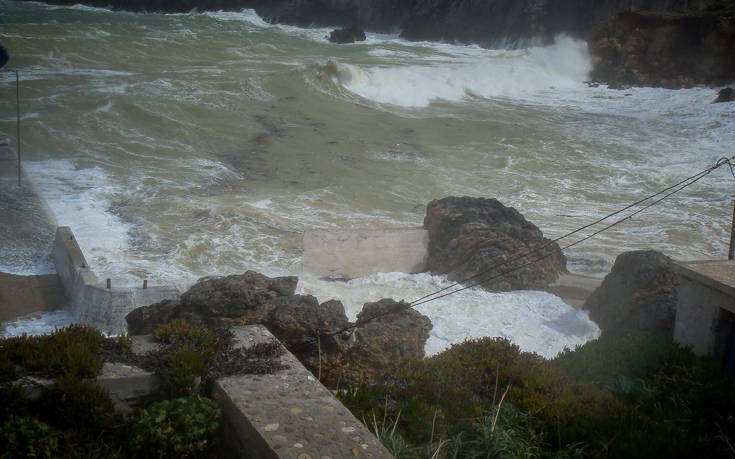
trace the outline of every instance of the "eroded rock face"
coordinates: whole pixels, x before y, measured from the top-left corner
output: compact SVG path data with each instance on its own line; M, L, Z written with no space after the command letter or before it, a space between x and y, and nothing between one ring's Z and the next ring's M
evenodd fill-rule
M491 291L501 291L543 288L555 281L560 273L566 272L566 260L558 245L543 237L541 230L514 209L506 206L494 199L463 197L450 197L428 203L424 226L429 232L429 247L427 270L436 274L447 274L450 280L468 283L489 279L482 287ZM527 253L549 244L528 257L512 260L518 255ZM525 264L542 257L540 261L521 268Z
M612 88L631 86L648 86L675 89L692 87L700 84L718 86L735 81L735 8L684 14L664 14L636 11L623 12L598 27L587 42L594 66L589 77L594 81L605 82Z
M627 252L618 256L611 271L605 278L599 288L595 290L585 303L584 308L589 310L590 318L600 326L603 334L615 334L629 330L655 330L672 339L676 313L677 295L677 278L670 258L656 251L648 250Z
M321 380L329 387L346 387L374 382L411 361L424 358L424 347L432 326L430 319L413 309L405 302L397 302L391 299L383 299L373 303L366 303L357 317L357 326L340 334L326 337L320 341L321 354ZM320 363L314 360L313 354L309 361L310 365L318 368Z
M263 324L316 375L321 375L324 384L342 386L372 382L411 360L423 358L425 343L432 326L430 320L403 303L387 300L366 304L358 318L357 326L347 320L342 302L331 300L320 304L314 296L294 294L297 283L297 277L270 278L255 272L249 271L242 275L203 279L182 295L180 301L167 301L136 309L127 315L128 332L133 335L152 333L157 327L175 318L183 318L192 323L213 326Z

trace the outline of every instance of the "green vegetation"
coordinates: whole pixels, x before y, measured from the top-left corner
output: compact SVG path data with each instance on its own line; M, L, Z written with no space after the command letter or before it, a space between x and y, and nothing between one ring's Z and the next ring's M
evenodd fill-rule
M708 359L694 356L690 351L653 334L633 333L617 337L606 337L562 353L554 360L546 360L534 354L523 352L508 340L484 338L457 345L438 355L402 369L383 384L344 391L340 395L344 403L380 436L386 446L398 457L456 458L481 457L732 457L735 434L735 383ZM382 413L382 422L376 421L376 413Z
M43 336L28 336L0 339L0 458L31 457L141 457L189 456L201 453L211 446L214 433L218 429L220 413L215 402L196 396L165 400L133 413L126 418L116 412L108 393L93 381L103 368L102 355L113 355L120 358L134 358L130 352L130 341L127 337L107 338L92 328L74 325ZM145 360L153 367L159 368L165 380L169 380L175 386L161 392L161 397L193 392L195 378L202 375L207 367L207 362L220 348L220 338L212 332L178 321L156 330L156 337L167 345L164 354L148 356ZM50 381L41 387L40 379L29 380L31 385L20 386L11 384L19 377L45 378Z
M141 410L137 415L132 425L132 449L137 457L188 457L206 450L213 435L219 427L220 410L214 401L195 395L168 400L153 404L150 408Z
M197 380L203 376L207 368L207 364L221 348L221 340L216 334L204 328L195 326L182 319L174 319L170 323L163 325L154 331L154 336L156 340L166 345L165 358L165 370L162 375L169 383L173 395L182 395L191 394L197 386Z

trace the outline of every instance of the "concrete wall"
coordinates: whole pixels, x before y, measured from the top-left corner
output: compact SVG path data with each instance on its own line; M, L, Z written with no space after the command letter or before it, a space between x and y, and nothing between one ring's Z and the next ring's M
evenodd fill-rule
M106 288L106 282L100 283L87 262L70 228L66 227L58 227L53 248L53 255L57 273L61 281L71 306L71 310L75 321L93 326L106 333L117 334L126 332L127 327L123 317L135 308L159 302L165 299L179 299L180 291L173 287L157 287L153 286L146 288Z
M735 272L735 264L728 262L710 262L706 263L696 263L678 264L676 268L679 275L679 286L676 318L674 332L674 340L682 345L691 346L694 353L703 356L711 356L724 351L716 349L718 332L721 327L719 322L723 316L723 311L735 312L735 289L731 284L730 276Z
M325 387L287 350L280 344L283 355L274 359L285 367L270 374L245 374L220 378L213 384L212 395L222 409L225 426L222 430L224 442L235 457L248 458L354 458L393 458L375 436ZM247 349L256 345L277 341L262 324L232 328L235 349L242 348Z
M424 271L428 249L428 232L422 228L408 228L402 229L318 231L311 231L304 234L304 243L303 268L305 272L318 276L334 279L349 279L361 277L380 272L399 272L414 273Z

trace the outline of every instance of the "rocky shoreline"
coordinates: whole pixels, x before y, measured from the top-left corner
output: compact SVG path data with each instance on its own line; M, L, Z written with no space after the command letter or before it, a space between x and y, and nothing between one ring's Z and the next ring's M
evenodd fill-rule
M530 43L548 44L561 34L587 41L594 65L589 78L596 83L606 83L615 89L630 86L650 86L670 88L684 88L696 85L721 86L735 82L735 5L724 6L717 0L688 1L684 0L605 0L594 2L581 2L577 0L502 0L480 1L444 0L331 0L177 0L46 0L51 4L71 5L81 3L90 6L140 12L186 13L192 11L238 11L252 8L267 22L306 27L337 27L331 38L335 43L348 43L363 39L363 31L397 33L406 40L474 44L490 48L523 46Z

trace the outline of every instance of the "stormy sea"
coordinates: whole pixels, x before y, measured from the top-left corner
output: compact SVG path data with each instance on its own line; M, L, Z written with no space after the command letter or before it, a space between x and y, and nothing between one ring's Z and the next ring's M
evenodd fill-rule
M451 195L495 198L517 209L552 239L707 168L735 146L735 114L729 104L709 104L717 91L702 87L679 90L640 88L617 90L586 84L590 63L585 42L559 35L550 46L530 42L512 49L404 41L396 35L368 33L366 41L346 46L328 42L329 29L307 29L266 23L252 11L146 14L0 0L0 42L11 52L10 64L0 72L0 138L16 144L16 73L20 74L24 168L59 226L70 226L99 278L113 278L116 285L137 285L143 279L184 289L203 276L236 274L251 269L270 275L299 275L298 292L342 300L351 320L365 302L387 297L410 300L446 286L446 278L424 274L382 273L345 282L327 282L302 272L303 233L320 229L421 227L427 202ZM726 255L734 184L724 168L686 190L566 253L570 272L603 278L619 253L652 247L678 260L722 258ZM419 307L435 324L426 350L430 355L471 336L509 337L523 349L549 356L598 336L599 330L585 313L544 292L492 293L471 289ZM21 240L0 259L0 271L25 275L54 272L48 257L30 257ZM33 332L72 320L62 312L6 325L5 333Z

